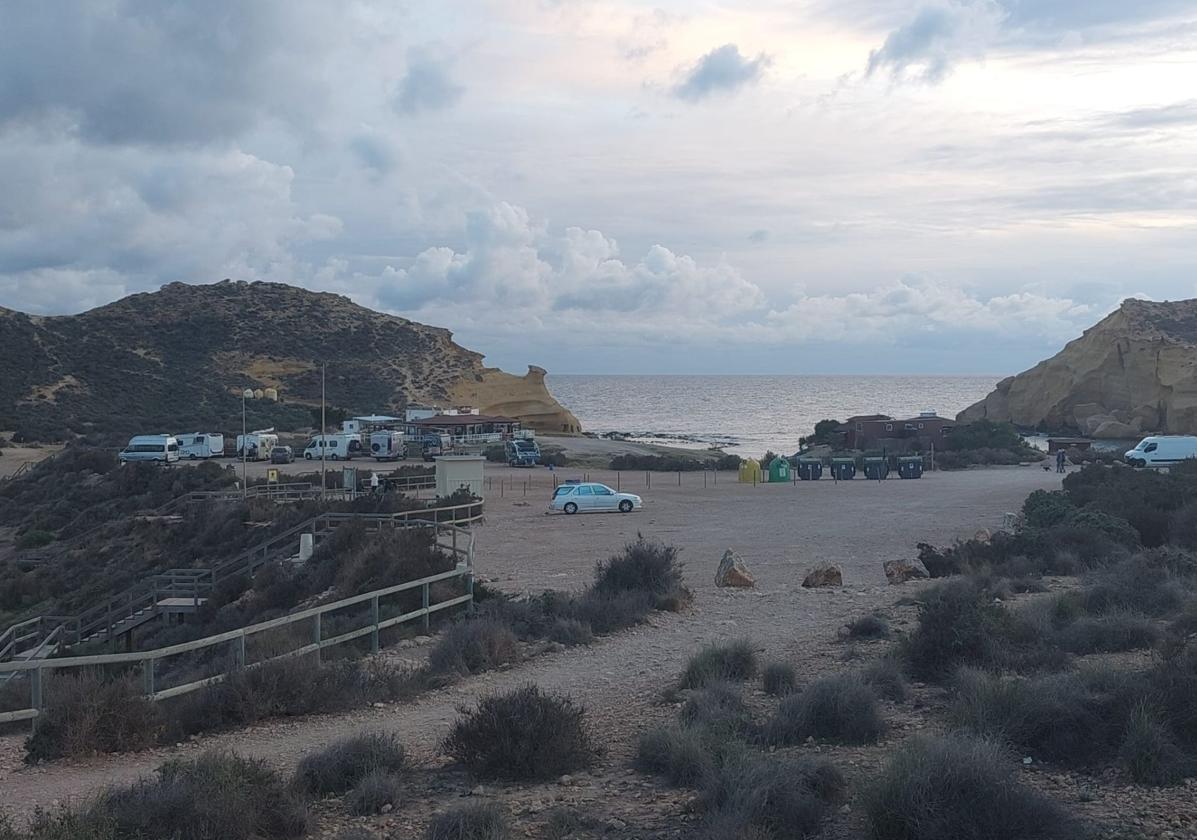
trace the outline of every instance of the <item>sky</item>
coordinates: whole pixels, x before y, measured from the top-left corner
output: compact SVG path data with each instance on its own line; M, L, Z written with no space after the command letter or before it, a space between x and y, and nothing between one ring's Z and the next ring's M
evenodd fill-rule
M0 306L41 314L73 313L173 281L268 280L345 294L362 305L453 330L458 341L515 373L531 362L558 373L1014 373L1053 353L1128 297L1197 298L1197 5L1189 0L829 0L738 2L594 0L347 0L205 0L0 0Z

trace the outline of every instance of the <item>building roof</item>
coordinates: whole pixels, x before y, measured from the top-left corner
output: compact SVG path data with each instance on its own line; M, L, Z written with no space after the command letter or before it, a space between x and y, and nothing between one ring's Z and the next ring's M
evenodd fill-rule
M411 425L428 426L461 426L491 423L510 424L518 422L514 418L477 414L479 415L439 415L410 421Z
M870 414L868 415L858 415L847 418L846 423L853 423L869 421L886 421L894 419L888 415L880 414Z
M401 418L385 415L366 415L364 416L358 416L351 418L351 419L367 423L390 423L399 422Z

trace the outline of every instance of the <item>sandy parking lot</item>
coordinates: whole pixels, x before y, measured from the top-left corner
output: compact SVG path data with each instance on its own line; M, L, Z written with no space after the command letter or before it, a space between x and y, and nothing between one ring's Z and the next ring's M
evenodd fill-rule
M999 528L1004 512L1018 510L1026 496L1035 489L1058 489L1061 477L1034 466L928 473L917 480L835 482L827 478L814 482L756 485L738 484L733 473L719 473L717 483L696 473L668 474L653 474L648 488L644 473L614 473L602 471L488 469L487 522L478 529L479 573L494 578L504 589L525 590L582 585L588 581L594 564L640 533L681 547L694 584L706 586L724 550L730 547L744 558L763 587L796 584L807 567L824 561L841 565L847 585L885 583L880 563L886 559L915 556L917 542L940 543L974 535L979 528ZM631 514L545 515L554 480L587 477L644 497L645 509ZM497 486L505 481L501 498Z

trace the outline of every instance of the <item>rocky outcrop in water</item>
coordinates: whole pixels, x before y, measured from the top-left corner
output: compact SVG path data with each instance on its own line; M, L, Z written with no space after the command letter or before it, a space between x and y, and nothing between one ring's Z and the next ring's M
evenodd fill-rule
M1154 302L1131 299L1054 356L1027 371L1001 381L989 396L957 415L961 423L984 418L1055 432L1078 433L1098 438L1133 438L1148 433L1197 434L1197 300Z

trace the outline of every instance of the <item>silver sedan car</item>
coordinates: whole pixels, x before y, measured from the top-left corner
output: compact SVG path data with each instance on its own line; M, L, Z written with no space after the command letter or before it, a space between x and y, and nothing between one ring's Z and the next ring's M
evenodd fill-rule
M597 483L578 483L568 482L557 487L549 506L551 510L559 511L569 514L584 512L615 511L626 513L642 508L642 499L638 495L617 492L608 486Z

